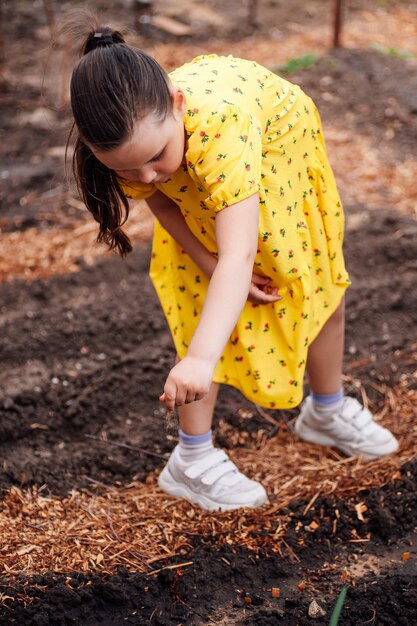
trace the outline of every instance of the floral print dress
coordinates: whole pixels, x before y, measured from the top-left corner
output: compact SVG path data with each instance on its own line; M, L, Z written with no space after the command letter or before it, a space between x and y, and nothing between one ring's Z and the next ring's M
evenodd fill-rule
M250 400L267 408L286 408L296 406L302 399L303 378L309 345L338 306L349 283L342 252L344 221L343 211L331 168L328 162L319 114L313 102L301 89L254 62L235 58L208 55L199 57L169 74L172 82L183 89L187 99L187 111L184 117L186 149L182 165L168 182L154 185L125 181L124 190L131 198L147 198L158 188L178 205L191 231L212 254L216 255L215 221L217 212L256 193L260 202L259 235L254 272L271 278L283 299L265 306L246 303L215 370L214 381L235 386ZM209 279L168 233L156 221L154 236L150 274L168 322L178 354L184 357L199 319Z

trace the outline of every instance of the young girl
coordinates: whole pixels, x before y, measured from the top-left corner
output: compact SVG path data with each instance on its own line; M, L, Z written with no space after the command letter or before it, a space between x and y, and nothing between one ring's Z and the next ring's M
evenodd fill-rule
M88 35L71 80L71 103L78 133L73 166L83 200L99 225L98 238L125 255L132 247L122 227L128 215L128 198L145 198L156 218L150 273L169 325L179 357L169 373L160 399L170 412L179 406L179 442L158 480L161 488L174 496L186 498L206 509L221 510L258 506L268 500L263 486L240 473L225 452L213 447L211 425L219 382L235 386L251 401L268 408L295 408L302 399L304 370L308 372L310 391L296 422L294 431L305 441L337 447L345 453L371 459L394 452L399 444L389 431L373 421L371 414L353 398L343 396L341 381L344 327L344 293L349 283L342 252L344 214L326 152L320 119L314 103L302 90L252 61L213 55L201 56L167 75L156 61L140 50L126 45L120 33L107 28L96 28Z

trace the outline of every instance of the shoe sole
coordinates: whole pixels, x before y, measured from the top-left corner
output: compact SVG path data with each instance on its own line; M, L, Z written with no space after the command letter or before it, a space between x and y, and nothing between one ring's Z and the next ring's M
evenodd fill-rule
M158 484L161 489L168 494L177 498L183 498L197 505L206 510L220 512L230 510L234 510L242 508L256 508L266 503L268 499L266 494L260 494L252 504L242 503L227 504L215 502L202 494L197 494L190 489L186 485L178 483L172 476L167 468L164 468L158 478Z
M394 439L385 445L375 449L375 452L363 452L359 453L349 446L335 442L335 440L325 435L321 434L302 423L300 425L297 420L294 430L296 434L303 440L307 442L319 445L334 447L340 450L349 456L359 456L359 454L367 461L375 460L383 456L386 456L395 452L398 450L399 446L398 442Z

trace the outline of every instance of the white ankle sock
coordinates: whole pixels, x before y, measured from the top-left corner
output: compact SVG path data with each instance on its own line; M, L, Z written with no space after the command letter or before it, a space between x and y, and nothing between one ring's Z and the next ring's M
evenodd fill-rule
M338 392L331 394L319 394L311 390L310 395L312 399L314 409L317 415L325 419L329 419L340 411L343 405L343 389L341 388Z
M212 435L212 431L210 430L202 435L189 435L180 430L179 431L179 451L182 459L188 463L196 461L202 458L213 448Z

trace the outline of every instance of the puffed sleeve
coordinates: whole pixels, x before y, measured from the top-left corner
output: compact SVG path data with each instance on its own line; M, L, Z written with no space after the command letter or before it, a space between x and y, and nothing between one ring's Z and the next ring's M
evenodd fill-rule
M258 192L260 188L262 151L261 144L261 129L259 121L256 117L234 105L228 104L222 110L212 114L195 128L188 140L188 148L186 154L187 166L190 176L200 184L207 193L205 203L208 208L217 212L246 198Z
M127 198L137 200L146 199L155 193L156 189L155 185L151 183L150 184L146 184L135 181L131 181L124 179L118 178L119 185Z

